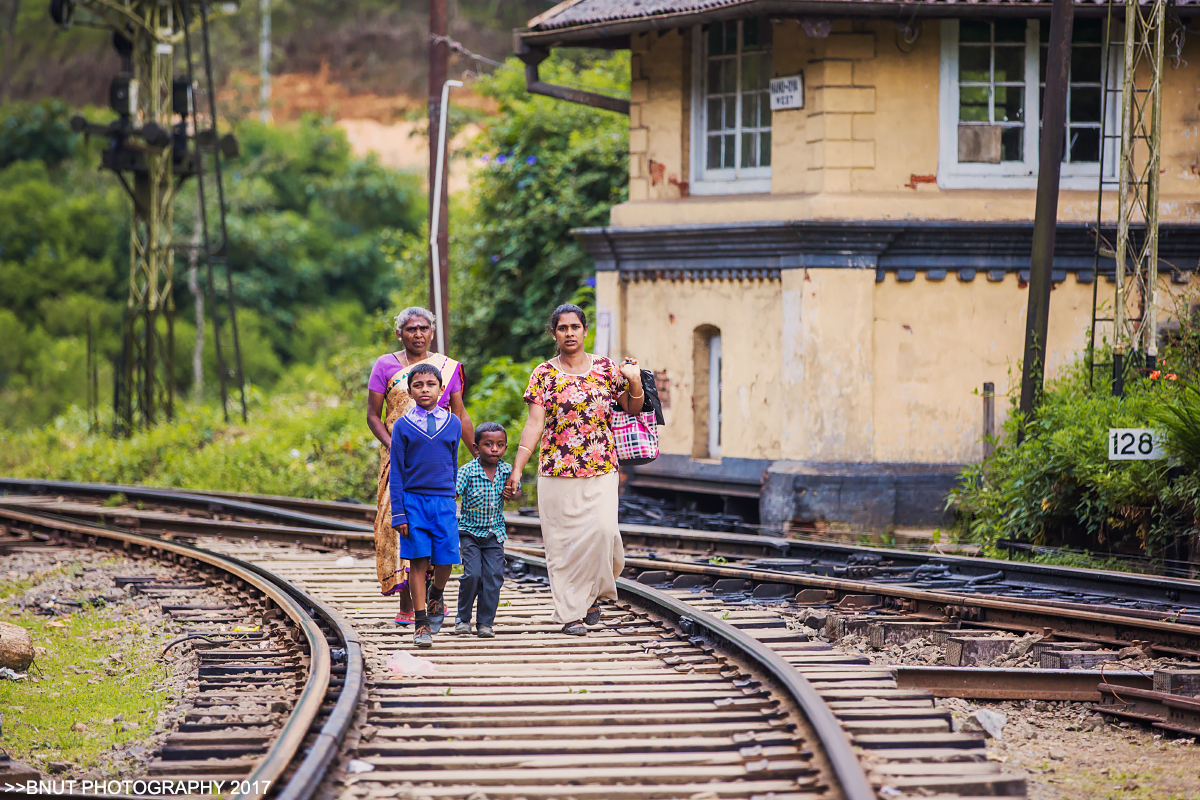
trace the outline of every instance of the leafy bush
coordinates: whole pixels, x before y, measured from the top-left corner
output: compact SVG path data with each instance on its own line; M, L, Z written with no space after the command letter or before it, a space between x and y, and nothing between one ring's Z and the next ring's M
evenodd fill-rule
M254 390L250 425L224 425L219 411L209 407L185 406L178 411L176 421L133 433L128 439L112 439L104 433L90 434L83 414L76 410L43 427L19 433L0 431L0 473L20 477L276 494L310 498L373 501L379 447L364 422L362 405L320 395L298 394L268 398Z
M1113 397L1105 385L1089 390L1085 368L1081 363L1047 387L1035 418L1026 421L1014 407L1004 426L1004 440L986 462L965 468L961 486L951 497L971 538L989 544L1006 537L1037 544L1061 544L1122 552L1154 553L1176 532L1178 508L1165 496L1169 485L1166 463L1159 461L1107 461L1107 429L1145 427L1159 418L1159 408L1176 393L1177 386L1135 376L1127 381L1125 397ZM1024 441L1016 443L1023 426Z

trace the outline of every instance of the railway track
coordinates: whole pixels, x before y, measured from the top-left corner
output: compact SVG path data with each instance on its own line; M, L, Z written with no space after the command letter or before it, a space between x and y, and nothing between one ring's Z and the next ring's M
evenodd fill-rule
M625 527L629 568L618 605L606 607L602 624L585 639L567 638L546 622L549 600L531 519L510 519L515 536L495 641L440 634L429 658L438 671L422 678L392 676L386 659L409 649L408 638L390 622L393 601L376 596L371 561L338 568L335 560L346 553L365 555L371 544L369 506L124 487L0 481L0 519L12 531L53 514L61 535L84 537L99 524L168 538L251 565L348 622L366 654L365 708L350 734L348 751L374 768L345 779L346 797L367 797L395 789L403 796L587 797L774 797L899 796L1024 796L1024 780L987 760L982 735L955 732L924 682L934 670L894 669L836 650L817 636L829 626L904 642L914 634L987 639L999 634L1044 636L1042 649L1096 653L1136 645L1157 656L1200 656L1200 613L1194 613L1197 585L1138 576L1106 576L1042 567L964 585L993 567L976 559L926 558L872 549L819 546L835 556L800 558L795 543L766 537ZM1056 698L1097 700L1105 712L1195 736L1177 698L1140 672L1105 671L1103 692L1094 673L1060 670ZM946 670L935 692L984 697L955 670ZM1007 677L1010 696L1029 695L1039 671L1026 671L1027 679ZM1044 591L1069 572L1071 599ZM126 503L104 507L120 492Z

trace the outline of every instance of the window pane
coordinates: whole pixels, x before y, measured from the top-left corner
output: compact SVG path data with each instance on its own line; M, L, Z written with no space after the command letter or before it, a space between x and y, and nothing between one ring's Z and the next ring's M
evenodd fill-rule
M769 95L762 95L759 106L760 110L760 120L759 125L763 128L769 129L772 121L772 114L769 101Z
M768 168L771 164L771 135L769 131L759 134L759 166ZM769 109L768 112L767 110L769 124Z
M731 96L724 99L723 130L733 129L736 125L736 105L737 101L735 96Z
M743 21L743 46L745 50L757 50L760 44L759 37L759 20L756 18L752 18Z
M720 93L722 84L723 65L728 62L714 59L709 61L707 73L707 94L712 95Z
M1098 44L1103 42L1103 28L1104 22L1099 19L1086 19L1082 20L1075 18L1073 25L1073 32L1072 39L1073 43L1096 43ZM1042 26L1048 30L1048 23Z
M757 93L748 93L743 96L742 105L742 118L741 123L743 127L750 128L756 127L756 123L758 114L759 96Z
M723 33L724 23L713 23L708 26L708 55L714 56L723 54Z
M1099 83L1101 78L1101 47L1072 47L1070 63L1070 83Z
M1024 43L1025 39L1027 23L1023 20L999 20L994 23L995 29L995 43Z
M1001 157L1002 161L1023 161L1023 128L1019 127L1004 128L1001 134Z
M756 149L757 139L757 135L750 133L743 133L742 137L741 168L748 168L758 166L758 162Z
M1070 128L1068 134L1068 145L1065 149L1071 162L1076 163L1086 162L1097 163L1100 157L1100 128Z
M735 93L737 90L737 74L736 62L731 59L722 62L722 76L720 92L724 93Z
M1044 46L1039 47L1039 82L1044 84L1046 79L1046 71L1048 56L1048 46L1042 45Z
M991 39L991 34L990 23L986 22L963 20L960 24L959 39L961 43L990 43Z
M1019 122L1023 120L1024 87L995 87L995 101L994 122Z
M749 56L743 58L742 65L741 86L742 90L753 90L758 88L759 80L759 60L757 56Z
M722 145L723 137L717 136L710 136L708 140L708 149L706 166L710 169L718 169L722 167Z
M737 52L737 22L725 22L723 29L723 39L722 52L728 54L733 54Z
M733 168L735 163L735 136L731 134L722 137L723 145L723 158L722 163L724 168Z
M1025 47L1002 46L998 46L995 49L995 64L994 81L999 82L1024 82L1025 70Z
M720 131L724 129L724 121L722 111L725 103L719 99L709 99L707 107L707 130L711 132Z
M1070 112L1069 117L1069 122L1100 122L1101 90L1097 87L1071 87L1070 94L1069 108Z
M990 48L975 46L962 46L959 53L959 82L988 82L990 78Z
M990 122L989 107L989 89L985 87L960 87L960 121L969 122Z

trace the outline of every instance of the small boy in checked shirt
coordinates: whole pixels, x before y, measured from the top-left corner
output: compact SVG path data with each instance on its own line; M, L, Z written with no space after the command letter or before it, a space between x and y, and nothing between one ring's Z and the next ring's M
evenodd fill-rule
M459 525L460 547L463 570L459 583L455 634L470 634L473 605L478 601L476 634L483 638L494 638L493 627L503 581L505 526L503 511L504 500L513 498L504 496L506 482L513 468L502 460L507 447L507 438L503 427L494 422L485 422L474 430L479 456L461 468L458 473L456 489L461 498Z

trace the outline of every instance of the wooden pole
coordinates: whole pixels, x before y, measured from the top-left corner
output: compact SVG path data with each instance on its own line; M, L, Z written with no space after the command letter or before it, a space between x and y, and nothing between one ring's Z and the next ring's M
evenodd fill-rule
M431 229L434 223L434 204L438 202L440 209L437 215L436 247L436 264L433 246L429 249L430 263L430 291L429 308L435 306L435 280L440 284L441 316L434 330L444 331L449 340L449 313L450 305L448 251L448 170L443 170L440 191L435 187L439 149L438 135L444 83L447 79L449 54L447 0L430 0L430 28L428 94L429 121L428 125L429 145L429 217ZM444 354L447 350L448 344L436 337L433 349ZM431 238L436 234L431 230Z
M1061 163L1062 158L1074 8L1073 0L1054 0L1051 11L1045 97L1042 109L1039 167L1032 252L1031 256L1026 338L1023 358L1020 409L1027 419L1032 415L1043 388L1056 227Z

